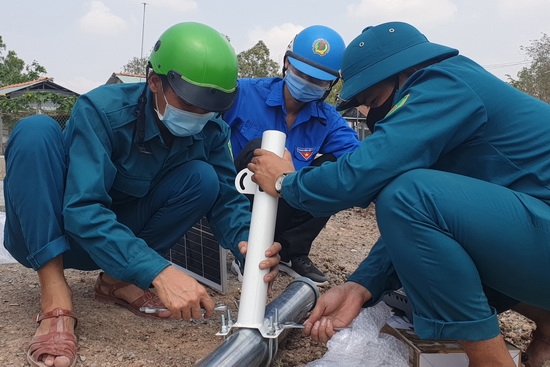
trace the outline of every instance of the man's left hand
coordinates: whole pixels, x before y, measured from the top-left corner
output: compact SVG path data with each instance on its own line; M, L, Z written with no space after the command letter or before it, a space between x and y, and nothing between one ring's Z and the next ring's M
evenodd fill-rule
M268 294L271 295L273 283L275 279L278 274L278 266L280 259L279 253L282 247L280 243L274 242L265 252L266 259L259 263L259 268L263 270L265 269L269 269L269 273L265 275L263 279L265 283L268 283ZM238 244L240 252L244 255L246 255L248 243L243 241Z

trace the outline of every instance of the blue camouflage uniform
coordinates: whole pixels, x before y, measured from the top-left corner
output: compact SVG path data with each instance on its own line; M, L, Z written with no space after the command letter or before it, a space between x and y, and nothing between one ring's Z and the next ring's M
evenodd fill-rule
M403 286L413 306L415 331L423 338L473 340L487 340L499 334L499 327L495 309L489 306L482 287L488 287L508 297L550 310L550 105L525 94L500 80L466 57L454 56L414 72L394 97L394 107L385 118L377 123L373 134L364 140L358 150L344 155L337 161L314 169L307 167L286 177L283 182L282 195L289 204L318 216L326 216L353 206L367 206L376 199L377 220L381 236L368 256L349 279L366 287L372 294L374 302L378 302L386 291Z
M190 137L175 137L172 145L165 144L157 127L151 92L147 90L148 103L145 108L145 127L143 145L139 148L136 143L136 124L139 96L146 87L145 83L102 86L81 96L75 105L66 129L62 132L57 123L49 117L38 115L21 120L14 128L6 151L7 173L4 183L6 202L5 248L23 265L37 269L61 253L66 267L85 269L102 269L119 280L133 283L142 288L148 288L152 281L169 263L161 254L177 242L197 220L206 215L213 231L222 247L230 249L237 258L242 257L237 247L239 241L247 240L250 215L248 200L237 192L234 186L235 171L229 147L230 130L222 119L215 118L208 122L202 132Z

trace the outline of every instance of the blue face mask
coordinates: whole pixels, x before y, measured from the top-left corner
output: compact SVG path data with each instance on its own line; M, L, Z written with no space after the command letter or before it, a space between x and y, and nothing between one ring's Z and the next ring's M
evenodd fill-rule
M209 120L215 115L215 112L211 112L203 114L199 114L179 109L169 104L164 95L164 99L166 103L164 114L161 114L156 108L155 110L159 118L174 136L182 137L195 135L201 131Z
M291 69L287 69L285 73L285 77L284 79L287 87L291 95L297 100L304 103L319 100L323 97L327 89L327 87L320 86L300 77L292 72Z

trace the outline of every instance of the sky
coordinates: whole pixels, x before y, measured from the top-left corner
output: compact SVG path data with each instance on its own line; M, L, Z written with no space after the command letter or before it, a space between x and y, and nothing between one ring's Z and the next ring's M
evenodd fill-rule
M516 79L521 68L529 66L529 59L522 48L550 33L550 0L291 0L82 0L0 0L0 33L7 50L13 50L27 65L35 61L47 69L47 76L53 78L55 83L81 94L105 83L113 72L121 72L124 66L135 57L147 57L161 33L175 23L189 21L200 22L211 26L229 37L236 53L248 50L261 40L268 46L272 59L281 65L284 52L291 39L305 27L318 24L328 26L340 33L347 45L366 27L390 21L405 21L417 27L430 41L459 49L460 53L473 59L499 78L508 81L507 74Z

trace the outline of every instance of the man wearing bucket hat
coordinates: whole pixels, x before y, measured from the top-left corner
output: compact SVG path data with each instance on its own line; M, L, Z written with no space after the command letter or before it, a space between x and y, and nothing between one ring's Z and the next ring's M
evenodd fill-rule
M64 268L87 270L102 269L94 288L95 299L101 302L121 305L137 315L161 318L200 319L204 308L206 318L213 313L214 303L203 286L188 275L174 267L161 255L178 241L197 220L206 216L220 244L241 260L245 252L250 220L249 202L234 187L235 170L229 146L230 130L218 115L230 107L236 93L237 59L233 49L224 36L206 25L190 22L173 25L160 36L150 56L146 82L101 86L81 96L74 107L66 129L62 132L56 121L44 115L31 116L18 122L11 135L6 152L7 173L4 183L6 210L5 247L20 263L37 271L41 294L41 314L37 318L39 326L27 352L28 361L33 366L74 366L76 362L75 316L70 288L64 277ZM263 280L271 282L277 274L279 244L273 244L266 252L267 259L258 264L263 269L273 268ZM148 290L153 285L156 292Z
M342 67L343 87L341 109L362 105L369 107L370 122L373 132L356 151L344 155L335 162L294 172L293 163L259 149L248 167L254 172L253 179L268 193L282 196L290 205L323 217L353 206L366 207L376 199L377 221L381 236L367 257L345 283L329 290L322 295L306 323L305 332L315 340L327 341L334 333L333 327L347 326L362 309L379 302L387 291L404 287L412 307L415 332L422 338L459 340L469 358L470 366L514 366L500 332L497 313L512 308L534 321L537 327L526 353L526 366L540 367L550 354L550 106L510 86L452 48L430 42L414 26L399 22L390 22L365 29L345 50Z
M243 78L238 81L239 88L234 104L222 117L230 125L232 130L231 141L237 172L246 167L253 155L253 149L261 147L261 136L265 130L279 130L287 135L286 148L289 152L296 168L319 165L326 161L333 161L345 153L356 149L359 145L357 134L335 109L332 105L324 102L332 87L339 79L339 71L345 44L340 35L331 28L320 25L313 25L304 29L295 36L288 46L283 62L283 78ZM279 270L295 277L306 276L319 285L327 284L328 279L314 264L308 256L313 242L328 221L329 216L314 217L308 212L294 208L281 199L279 202L276 223L275 238L282 246ZM232 267L240 277L242 265L235 260Z

